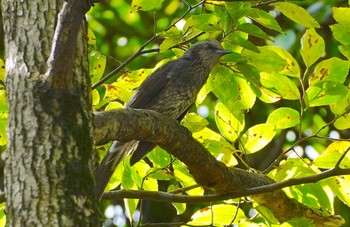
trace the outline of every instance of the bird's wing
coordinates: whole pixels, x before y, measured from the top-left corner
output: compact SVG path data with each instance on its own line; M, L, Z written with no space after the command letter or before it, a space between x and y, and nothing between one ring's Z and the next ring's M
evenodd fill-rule
M162 93L165 88L169 83L175 71L174 68L176 65L175 61L170 61L165 64L155 71L148 77L146 79L141 85L126 106L141 109L152 109L152 105L156 98Z

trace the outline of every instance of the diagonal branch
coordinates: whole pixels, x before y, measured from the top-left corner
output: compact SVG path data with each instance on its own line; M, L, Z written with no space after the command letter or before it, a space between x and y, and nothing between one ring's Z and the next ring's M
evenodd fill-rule
M289 198L282 190L275 190L281 188L281 183L275 183L270 179L263 175L249 172L236 168L230 168L218 161L197 141L191 136L188 130L181 126L175 121L171 121L166 117L154 111L148 110L124 109L119 109L112 111L95 113L94 117L95 131L95 144L100 145L113 140L128 141L133 139L150 141L157 144L164 149L175 156L187 166L198 184L204 187L209 187L215 190L217 194L230 193L241 193L241 191L248 190L250 194L257 194L251 197L261 205L268 207L274 214L279 221L282 222L299 217L305 217L313 220L315 224L321 226L325 223L329 223L333 222L336 226L344 221L340 217L322 213L318 213L293 199ZM306 183L304 178L298 182L298 179L288 180L284 187L292 185L295 183ZM328 176L329 172L323 173ZM315 182L320 179L314 178Z

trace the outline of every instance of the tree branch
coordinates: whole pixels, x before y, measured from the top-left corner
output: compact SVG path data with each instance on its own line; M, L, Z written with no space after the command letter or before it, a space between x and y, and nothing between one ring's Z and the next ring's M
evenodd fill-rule
M236 194L227 194L228 198L245 194L250 195L257 194L251 197L260 204L269 208L281 223L290 219L303 216L314 220L316 225L322 225L325 223L332 222L338 225L344 221L340 217L327 214L320 214L290 198L281 190L273 191L291 185L317 181L326 177L331 177L335 170L329 170L311 177L296 179L292 179L285 182L277 183L263 175L249 172L236 168L230 168L218 161L197 141L191 136L188 130L181 126L175 121L171 121L166 117L154 111L148 110L124 109L120 109L112 111L95 113L94 117L95 131L95 141L97 145L104 144L112 140L127 141L134 139L150 141L155 143L175 156L187 166L198 184L204 187L209 187L215 190L218 194L229 193L238 193ZM342 170L338 168L339 174L349 174L350 170ZM207 198L211 198L222 195L212 195ZM122 191L117 193L122 194L126 192Z
M334 168L323 172L310 176L299 178L295 178L280 182L251 188L243 189L238 191L230 192L222 194L214 194L199 196L179 195L175 193L155 191L124 190L120 190L107 192L103 194L103 199L109 199L111 200L127 198L132 199L139 199L159 201L167 202L188 203L192 204L197 203L212 202L249 196L254 195L261 193L265 193L284 188L289 186L293 186L308 183L314 183L320 180L328 178L333 176L348 175L350 174L350 169L344 169Z
M87 0L72 0L70 1L65 1L61 10L59 14L52 45L50 56L48 60L48 68L46 73L46 77L49 83L51 83L54 88L64 89L71 88L72 86L73 65L75 57L77 42L78 33L83 22L84 15L91 8L91 3Z

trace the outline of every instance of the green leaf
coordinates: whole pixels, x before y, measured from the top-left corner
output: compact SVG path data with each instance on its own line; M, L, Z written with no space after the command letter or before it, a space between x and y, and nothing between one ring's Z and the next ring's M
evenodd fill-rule
M338 47L340 52L349 60L350 60L350 45L342 45Z
M270 49L277 53L286 63L286 66L279 72L282 74L283 74L294 77L300 78L300 68L297 61L295 59L291 54L282 48L277 46L271 46Z
M225 41L230 43L230 44L239 46L247 49L257 53L260 53L260 51L255 44L252 43L245 38L241 37L243 36L240 32L236 32L231 34L226 37Z
M197 28L202 31L209 32L217 31L221 31L222 29L221 23L218 17L217 17L213 14L201 14L199 15L194 15L191 17L193 22L193 25Z
M100 101L100 97L99 92L95 89L91 91L92 101L92 105L97 105Z
M252 8L250 11L251 14L249 15L251 16L253 20L257 22L263 26L281 33L283 33L283 31L278 23L274 17L266 11L255 8Z
M253 36L255 36L264 39L271 40L271 39L262 29L255 25L250 23L243 23L237 27L237 30L248 33L249 34Z
M234 205L222 204L218 204L220 205L215 205L201 209L192 215L191 220L188 224L191 225L205 226L209 225L214 226L220 226L238 223L237 221L245 220L246 218L243 211L239 209L235 206ZM232 223L231 224L232 220L237 220Z
M6 94L5 90L0 90L0 146L6 145L7 143L7 135L6 130L8 118L8 110L6 98Z
M281 11L284 15L298 24L310 28L319 28L320 26L316 20L303 8L299 6L292 3L286 2L278 2L273 4L273 5Z
M194 179L192 175L189 172L188 168L181 162L177 160L173 161L174 173L176 180L178 180L183 187L187 187L192 186L197 184ZM204 191L203 188L199 187L197 187L187 191L185 192L189 194L187 195L194 195L198 196L199 195L203 195Z
M342 84L337 82L329 81L323 81L325 82L320 82L314 85L309 87L306 91L306 92L308 103L307 103L309 107L327 105L333 104L340 100L345 96L347 95L348 89Z
M267 123L273 125L277 128L280 129L284 129L292 127L296 125L300 122L300 117L299 112L291 108L286 107L282 107L273 111L269 116L267 120Z
M0 203L0 226L6 226L6 220L5 207L6 203L2 203L1 205Z
M173 178L171 173L168 171L167 170L156 167L149 169L147 175L149 177L157 180L161 180L168 181L172 179Z
M344 175L346 176L337 176L328 180L328 184L334 194L342 201L348 206L350 206L350 176L348 175Z
M204 129L198 132L193 133L193 137L205 146L210 153L218 160L224 163L228 166L233 166L237 165L237 161L232 154L236 152L235 148L225 139L219 134L208 128L204 128Z
M340 130L345 130L350 128L350 114L347 114L337 119L334 123L335 128L336 128Z
M350 8L341 7L337 8L338 7L334 7L332 8L333 12L333 16L335 20L336 21L340 24L343 24L345 26L349 26L350 29L350 16L349 18L350 12Z
M158 146L157 146L150 152L149 152L147 156L153 164L154 167L162 168L169 165L171 162L171 155L167 152Z
M309 83L310 85L314 85L320 82L325 81L333 81L337 82L344 83L349 71L349 61L345 61L335 57L319 62L315 68L314 72L309 78Z
M88 37L88 45L94 47L96 47L96 38L94 33L89 27L88 29L88 35L87 33Z
M247 154L253 153L260 150L266 146L274 137L276 133L275 128L273 125L267 124L258 124L248 129L243 135L241 139L241 143L244 148L243 150L245 150Z
M281 99L295 100L299 99L300 95L300 94L299 90L297 86L291 79L286 76L279 73L261 73L261 81L262 87L260 88L262 92L263 95L259 98L267 102L273 98L278 100Z
M316 209L320 209L321 207L324 209L332 210L331 200L332 196L332 192L330 191L320 183L309 184L299 185L291 187L285 188L285 192L291 197L293 197L299 202ZM317 167L313 165L307 160L303 160L299 158L290 158L285 161L281 162L278 168L270 172L268 175L270 177L278 182L286 180L293 178L297 178L309 176L314 175L320 172Z
M246 2L229 2L225 1L225 4L227 11L233 19L235 21L236 21L245 16L248 15L251 9L251 4Z
M220 100L235 116L239 116L239 112L244 113L246 112L254 105L256 97L246 80L233 74L228 68L219 66L221 67L216 67L212 70L211 75L207 83L212 89L214 93Z
M308 29L306 31L301 39L301 51L300 49L301 54L306 66L309 67L314 63L324 54L325 50L325 44L323 38L313 29Z
M105 99L117 99L126 102L130 99L132 95L135 91L134 91L153 70L154 69L138 69L140 70L136 70L129 72L124 73L121 77L119 77L117 81L111 84L106 84L106 92Z
M338 8L334 7L333 10L333 15L334 19L339 23L337 24L331 25L330 27L332 31L334 38L341 43L345 45L350 45L350 39L349 41L350 33L350 18L349 20L350 9L348 8Z
M91 78L91 83L93 84L99 81L101 78L105 70L106 64L106 56L96 51L93 50L89 52L89 70Z
M185 117L182 122L183 127L184 126L192 132L196 132L201 130L205 128L209 123L208 121L199 115L194 113L187 113Z
M244 128L245 123L244 118L244 114L240 112L238 112L238 116L233 115L225 105L221 102L220 102L216 105L215 110L215 120L218 127L222 135L228 140L232 142L233 142L237 139L239 134L241 133Z
M138 10L144 11L148 11L153 9L157 9L160 8L164 0L155 1L153 0L132 0L132 3L131 3L133 10L140 11Z
M242 51L242 56L246 57L249 63L250 64L254 66L261 72L278 72L282 70L286 65L286 61L280 57L280 55L275 52L275 48L274 48L270 46L262 46L264 47L259 47L260 53L256 53L245 49L245 50Z
M350 88L347 88L348 91L346 96L345 96L341 99L335 103L330 105L331 110L334 114L339 115L340 115L347 111L348 106L349 108L350 102Z
M336 164L344 152L349 148L350 144L350 142L342 141L337 141L332 143L327 147L326 151L319 156L314 160L314 164L320 168L330 169L331 168L335 167ZM341 169L342 168L349 168L350 166L350 152L347 153L347 154L340 164Z
M350 32L349 28L341 24L335 24L330 26L332 32L335 39L341 43L345 45L350 45L350 39L349 41Z
M271 210L266 207L262 205L257 205L259 206L254 207L258 212L264 219L265 220L267 220L269 224L274 223L272 224L277 224L279 223L277 218L274 215ZM272 226L274 225L269 225Z

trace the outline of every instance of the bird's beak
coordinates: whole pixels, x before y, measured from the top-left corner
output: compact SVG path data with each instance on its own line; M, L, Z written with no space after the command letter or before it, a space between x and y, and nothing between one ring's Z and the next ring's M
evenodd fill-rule
M232 51L223 49L220 49L216 50L216 53L220 55L224 55L232 53Z

